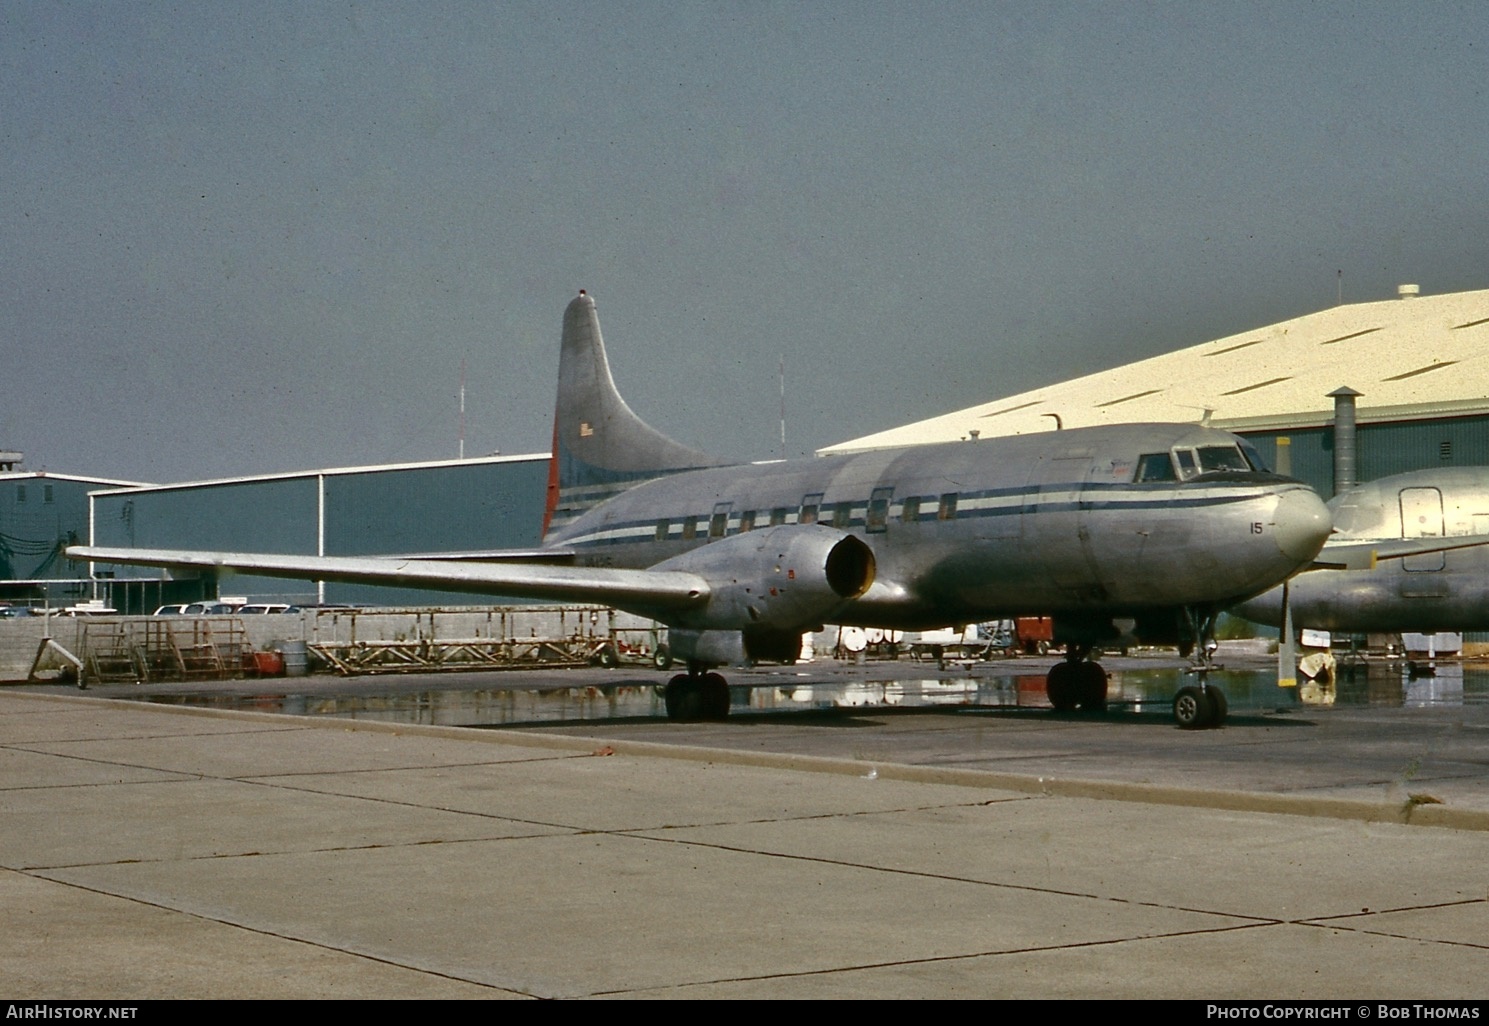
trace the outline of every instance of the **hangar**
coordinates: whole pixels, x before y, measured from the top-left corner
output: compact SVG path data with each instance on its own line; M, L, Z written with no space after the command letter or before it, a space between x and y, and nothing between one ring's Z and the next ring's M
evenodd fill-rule
M307 555L357 555L481 550L532 547L540 540L548 462L546 454L318 470L187 483L104 489L92 493L91 537L95 545L270 552ZM470 605L472 596L343 584L242 577L225 587L250 601L307 604ZM216 581L166 580L158 570L98 564L94 573L103 580L99 595L122 612L149 612L164 604L215 596Z
M1047 431L1081 426L1150 421L1201 421L1246 436L1279 472L1300 478L1326 496L1335 492L1333 434L1336 401L1354 399L1357 426L1358 481L1437 466L1489 465L1489 290L1421 297L1417 285L1401 285L1396 299L1339 306L821 449L826 453Z
M134 487L125 481L19 469L24 459L20 452L0 451L0 603L67 605L90 596L87 565L66 560L61 548L88 538L89 493L98 488Z

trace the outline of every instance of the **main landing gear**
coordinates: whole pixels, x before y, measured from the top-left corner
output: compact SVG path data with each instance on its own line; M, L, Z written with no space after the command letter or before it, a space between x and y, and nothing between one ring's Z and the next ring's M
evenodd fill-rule
M728 717L730 698L727 682L723 676L714 672L705 672L703 667L690 664L689 673L675 675L665 687L664 700L669 720L684 722L723 720Z
M1106 712L1108 676L1100 664L1089 660L1092 646L1070 644L1067 648L1066 660L1052 667L1047 676L1046 688L1049 701L1056 711L1069 712L1079 709L1088 712Z

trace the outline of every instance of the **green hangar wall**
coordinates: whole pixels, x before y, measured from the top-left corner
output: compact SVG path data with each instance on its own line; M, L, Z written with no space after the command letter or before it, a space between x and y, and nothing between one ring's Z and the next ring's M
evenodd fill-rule
M61 551L67 544L79 544L88 538L89 493L95 489L126 485L121 481L37 472L19 471L0 474L0 600L9 603L67 605L90 595L87 564L68 561Z
M1356 444L1357 480L1364 482L1408 471L1457 466L1489 466L1489 415L1358 423ZM1306 482L1326 498L1334 494L1334 426L1315 427L1266 431L1240 431L1277 470Z
M549 459L543 455L316 471L283 475L95 492L92 497L92 544L102 546L346 556L534 547L540 540ZM110 603L124 612L149 612L162 603L190 600L215 591L261 601L395 605L465 605L495 601L464 594L292 580L242 575L224 576L220 581L164 580L164 573L152 569L98 564L94 570L103 578Z

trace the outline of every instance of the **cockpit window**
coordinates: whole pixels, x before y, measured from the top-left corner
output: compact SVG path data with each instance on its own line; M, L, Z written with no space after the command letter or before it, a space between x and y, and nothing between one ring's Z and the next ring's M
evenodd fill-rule
M1146 454L1139 457L1135 479L1136 482L1152 482L1175 481L1177 478L1170 455L1166 452Z
M1216 472L1248 472L1250 468L1237 446L1233 445L1202 446L1198 450L1201 472L1205 473Z
M1174 455L1178 465L1180 479L1187 479L1199 472L1194 451L1189 449L1175 449Z
M1254 447L1243 440L1240 446L1244 457L1253 470L1263 473L1271 473L1272 469Z

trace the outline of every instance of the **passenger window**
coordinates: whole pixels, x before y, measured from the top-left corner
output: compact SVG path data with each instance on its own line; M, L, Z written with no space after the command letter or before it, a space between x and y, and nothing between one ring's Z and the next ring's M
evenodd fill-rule
M823 493L814 493L803 497L798 518L798 524L811 524L817 522L819 509Z
M835 505L832 517L832 526L840 530L846 530L851 524L852 505L850 501L842 501Z
M943 521L950 521L956 519L957 511L958 493L943 493L940 498L940 502L936 519Z
M885 532L887 525L889 507L893 492L893 488L875 488L872 493L866 512L865 523L867 532L872 533Z
M906 524L917 523L920 517L921 499L918 495L905 498L901 513L901 522Z
M789 510L785 507L777 507L772 509L770 516L770 526L777 526L784 525L787 521Z
M682 536L683 540L695 540L697 533L697 518L689 516L682 521Z
M739 529L741 533L753 530L755 523L757 512L752 509L741 514Z
M669 530L669 521L664 518L658 520L655 532L655 541L666 541Z
M715 506L709 525L709 537L715 539L724 537L727 532L729 514L732 507L732 503L720 503Z
M1169 452L1146 454L1139 457L1135 481L1140 483L1145 482L1154 482L1173 481L1177 480Z

